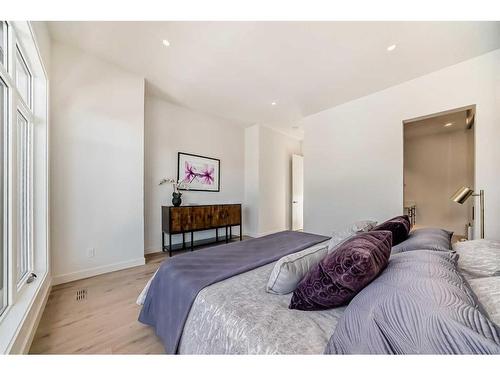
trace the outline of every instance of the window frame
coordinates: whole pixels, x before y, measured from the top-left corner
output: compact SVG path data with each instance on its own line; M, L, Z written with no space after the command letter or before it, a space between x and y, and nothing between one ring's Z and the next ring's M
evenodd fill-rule
M4 27L3 39L4 49L4 54L3 61L0 61L0 66L4 67L6 71L8 70L9 60L9 35L10 27L7 21L0 21L0 23L2 23Z
M2 316L9 306L10 302L9 288L10 284L9 259L10 261L8 243L8 188L7 184L8 178L8 137L9 109L8 87L0 75L0 84L1 90L4 90L3 104L0 104L4 106L3 111L2 118L0 118L0 132L2 132L1 142L2 172L0 176L1 192L0 198L3 202L0 206L0 214L2 218L2 235L0 238L0 245L2 248L2 268L3 278L2 282L4 287L3 306L0 305L0 317Z
M49 182L49 80L42 53L37 42L37 35L30 21L6 21L7 29L7 65L0 64L0 76L7 88L7 115L4 165L6 165L4 187L4 221L6 228L4 235L6 253L8 258L7 267L7 306L0 315L0 354L25 352L29 343L22 332L33 324L33 311L43 304L44 299L50 289L49 204L50 200ZM19 108L30 123L31 135L31 216L31 242L32 240L30 271L36 273L37 277L32 282L21 284L19 290L16 285L17 239L17 207L18 203L16 165L16 131L17 119L15 115ZM15 58L16 45L20 45L23 57L31 73L31 105L29 106L22 100L15 80L16 63Z
M34 269L33 227L33 208L32 204L33 200L33 167L32 163L33 153L33 141L32 143L33 134L32 123L24 110L19 107L18 106L15 117L15 121L17 146L19 146L21 137L18 120L20 115L26 123L26 128L27 132L26 136L27 140L27 158L28 156L27 165L28 168L27 173L28 184L27 193L27 203L26 222L28 247L26 257L26 271L20 279L17 271L19 250L22 251L21 244L17 243L16 266L16 272L15 277L17 290L19 293L25 285L30 274ZM20 209L19 206L20 200L24 198L19 195L15 203L18 208L18 215L26 213ZM19 173L21 165L20 160L17 160L17 171ZM17 184L17 194L19 194L21 186ZM18 174L17 179L17 183L20 184L20 177ZM20 228L19 227L15 236L19 236L19 232ZM16 158L19 154L19 150L16 146L17 153ZM19 222L19 216L18 217L18 224Z
M0 78L6 86L6 117L4 155L4 213L4 248L7 254L7 306L0 312L0 327L16 303L22 300L28 285L27 281L31 273L35 271L35 266L38 261L34 241L35 236L34 219L34 168L35 128L37 119L35 115L35 75L28 57L34 58L27 54L23 44L26 37L23 29L18 36L17 26L23 22L0 21L5 22L7 33L6 53L7 57L6 66L0 63ZM28 148L29 167L28 174L29 181L27 218L28 238L27 271L22 278L18 281L17 268L18 251L20 251L18 220L21 213L19 208L20 198L18 171L18 145L20 134L18 134L18 113L27 121L29 150ZM29 89L28 104L24 99L17 85L17 53L28 72ZM41 67L45 89L45 103L38 103L48 111L47 78L42 62ZM46 273L48 269L48 252L45 248L46 265ZM24 24L31 30L28 21Z
M33 74L29 64L25 58L25 54L21 45L16 40L15 51L15 57L13 56L15 60L15 69L12 70L13 77L16 84L15 90L17 91L18 97L25 107L30 113L33 109ZM17 69L18 61L17 59L18 55L21 61L23 67L27 71L28 79L28 86L27 101L24 99L20 89L17 85Z

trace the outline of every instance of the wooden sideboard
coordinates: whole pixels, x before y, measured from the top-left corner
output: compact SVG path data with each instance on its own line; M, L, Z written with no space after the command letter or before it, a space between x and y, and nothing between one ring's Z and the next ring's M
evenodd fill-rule
M169 256L172 256L172 235L182 234L182 248L186 249L185 234L190 232L190 247L192 251L194 247L193 238L193 232L215 229L216 233L215 242L219 242L219 235L218 230L225 227L225 243L232 237L232 226L240 226L240 241L242 238L241 204L220 204L218 205L203 205L181 206L177 207L171 206L162 206L162 251L169 251ZM169 235L168 248L165 242L165 235Z

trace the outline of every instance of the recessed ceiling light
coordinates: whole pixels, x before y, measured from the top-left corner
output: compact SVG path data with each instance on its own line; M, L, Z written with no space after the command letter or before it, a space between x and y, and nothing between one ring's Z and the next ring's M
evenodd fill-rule
M393 44L387 47L387 51L388 51L390 52L395 50L396 48L396 44Z
M276 106L277 104L277 102L273 101L271 104L272 106Z
M163 38L162 43L165 47L169 47L170 46L170 42L166 39L164 39Z
M444 127L449 127L453 125L454 123L453 122L449 122L449 123L444 124Z

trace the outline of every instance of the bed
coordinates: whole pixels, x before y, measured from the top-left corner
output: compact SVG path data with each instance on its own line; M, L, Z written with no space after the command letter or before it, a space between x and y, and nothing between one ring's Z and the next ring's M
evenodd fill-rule
M182 354L322 354L347 306L320 311L302 311L289 309L291 294L279 295L266 293L266 283L277 259L224 279L202 288L196 295L189 310L183 326L178 345L175 350L166 351ZM482 308L494 323L500 325L500 276L486 274L466 277ZM483 242L479 244L469 241L459 249L464 253L470 253L470 249L479 246L490 249L486 256L500 255L500 242ZM482 259L491 265L491 259ZM466 254L463 259L468 259Z
M345 307L340 307L328 310L308 312L289 309L291 294L283 295L275 295L266 292L265 287L275 262L233 277L212 285L202 290L197 297L188 316L180 344L179 353L184 354L322 354Z

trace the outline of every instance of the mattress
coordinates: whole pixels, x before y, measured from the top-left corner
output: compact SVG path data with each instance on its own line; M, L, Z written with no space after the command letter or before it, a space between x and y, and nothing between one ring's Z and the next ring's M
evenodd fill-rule
M292 294L284 295L269 294L265 290L268 279L275 262L233 277L207 287L199 293L189 313L179 347L179 353L184 354L322 354L328 341L334 330L337 322L346 307L341 307L329 310L308 312L288 309Z

